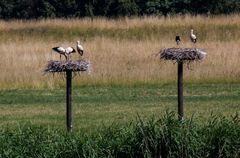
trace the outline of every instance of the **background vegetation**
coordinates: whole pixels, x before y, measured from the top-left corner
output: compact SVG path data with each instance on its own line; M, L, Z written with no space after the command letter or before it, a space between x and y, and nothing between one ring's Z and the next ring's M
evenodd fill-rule
M201 0L0 0L0 18L5 19L21 19L44 18L67 17L101 16L114 17L123 16L127 16L152 15L159 15L182 14L222 14L239 13L240 9L240 0L207 0L209 1Z
M1 74L0 77L0 88L58 88L66 84L60 75L44 75L43 71L46 65L48 60L59 60L59 56L50 49L56 46L61 46L65 47L69 46L76 47L76 41L79 40L85 49L84 59L89 59L92 63L92 68L90 74L84 73L79 77L74 78L74 82L80 85L110 85L115 84L126 85L138 83L149 83L153 84L172 83L176 82L176 65L170 62L160 61L156 54L162 49L168 47L176 47L175 38L176 34L180 35L182 39L180 47L196 47L204 49L209 53L203 62L194 63L184 68L184 83L204 83L239 83L240 75L240 55L239 51L240 33L240 18L238 15L206 17L202 16L181 16L165 18L161 17L129 18L122 18L114 20L109 20L105 18L97 18L93 20L87 18L81 19L73 19L31 20L27 21L23 20L4 21L0 21L0 48L1 52L0 65ZM197 44L193 45L190 41L189 36L191 27L198 38ZM79 59L78 55L74 54L73 59Z

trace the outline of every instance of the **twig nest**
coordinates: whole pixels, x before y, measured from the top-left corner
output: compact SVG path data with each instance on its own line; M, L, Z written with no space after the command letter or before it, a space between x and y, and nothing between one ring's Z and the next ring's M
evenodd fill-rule
M199 61L203 59L206 55L207 54L204 50L196 48L165 48L167 49L162 49L160 52L160 59L169 60L174 60L178 62L182 62L186 61L188 62L195 61Z
M66 61L56 61L53 60L49 61L45 70L43 71L48 72L59 72L74 71L72 72L81 71L88 71L90 67L90 61L85 60L81 60L73 61L72 60Z

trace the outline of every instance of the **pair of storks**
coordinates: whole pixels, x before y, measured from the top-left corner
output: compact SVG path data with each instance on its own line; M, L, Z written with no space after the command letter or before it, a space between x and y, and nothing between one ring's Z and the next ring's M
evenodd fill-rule
M191 29L190 37L191 41L191 42L196 43L197 42L197 38L196 35L193 34L193 29ZM180 36L178 34L175 39L175 40L178 46L180 44L181 40Z
M64 47L58 46L59 47L55 47L51 49L60 54L60 59L61 61L61 56L64 55L66 59L67 60L71 59L71 55L72 53L76 53L76 50L72 47L62 48ZM77 47L76 45L77 51L82 57L84 50L82 46L81 44L80 46L80 41L77 41Z

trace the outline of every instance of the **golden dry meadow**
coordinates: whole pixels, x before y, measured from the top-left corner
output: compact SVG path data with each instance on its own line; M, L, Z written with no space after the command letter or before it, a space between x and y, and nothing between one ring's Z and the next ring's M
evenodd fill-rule
M59 87L65 83L62 77L47 75L43 72L48 60L59 59L59 55L53 52L51 48L55 46L72 46L76 47L76 41L80 40L85 50L84 58L89 59L93 65L90 74L84 73L73 81L79 85L86 85L91 84L98 85L144 83L170 83L175 82L177 65L170 62L160 61L156 55L161 49L169 47L177 47L175 41L175 37L178 33L182 39L180 47L194 47L201 48L208 52L207 57L201 62L185 66L184 73L184 82L199 83L208 82L235 82L239 83L240 73L240 51L239 47L240 39L240 16L237 15L211 17L197 16L156 17L128 18L113 19L97 18L92 20L87 18L79 19L58 19L36 20L24 21L26 20L0 21L0 48L1 52L0 65L1 74L0 77L0 87L4 89L15 88L55 88ZM196 46L190 42L189 35L191 27L197 36L198 40ZM76 53L74 59L80 58Z

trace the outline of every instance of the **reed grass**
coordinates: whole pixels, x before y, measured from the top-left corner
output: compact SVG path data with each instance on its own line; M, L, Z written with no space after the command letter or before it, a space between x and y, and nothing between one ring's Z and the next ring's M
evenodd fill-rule
M240 60L239 46L240 36L240 19L239 15L233 15L229 16L206 17L200 16L193 17L189 16L181 16L164 18L160 17L127 18L113 19L97 18L92 21L88 18L80 19L53 19L23 21L25 20L0 21L0 48L1 52L0 65L1 74L0 77L0 88L23 88L27 87L36 88L51 88L63 85L62 77L43 76L43 72L48 60L57 60L59 56L50 51L53 46L75 46L77 40L80 40L86 51L84 58L91 60L92 64L92 70L90 75L84 75L76 80L77 84L130 84L139 82L144 83L174 82L176 78L176 66L171 63L159 61L159 58L154 55L161 49L169 47L177 47L174 40L177 33L183 38L180 47L197 47L204 49L208 54L206 58L203 62L190 65L190 69L185 69L184 77L185 82L239 82L240 72L239 66ZM190 43L189 36L189 30L193 28L198 38L198 44L194 46ZM77 55L74 59L78 59Z
M169 157L173 158L184 157L206 158L215 157L238 158L240 153L239 147L240 137L240 132L239 117L237 115L230 119L220 116L213 116L207 121L201 124L196 123L193 118L182 121L177 120L177 118L173 113L169 112L159 119L155 117L144 121L139 117L136 123L130 123L125 126L114 124L110 126L102 126L96 130L92 130L91 132L84 132L80 131L72 134L67 134L62 130L30 125L29 124L21 125L16 129L0 128L1 137L0 138L0 152L2 157L86 157L90 158L97 157L160 157Z

